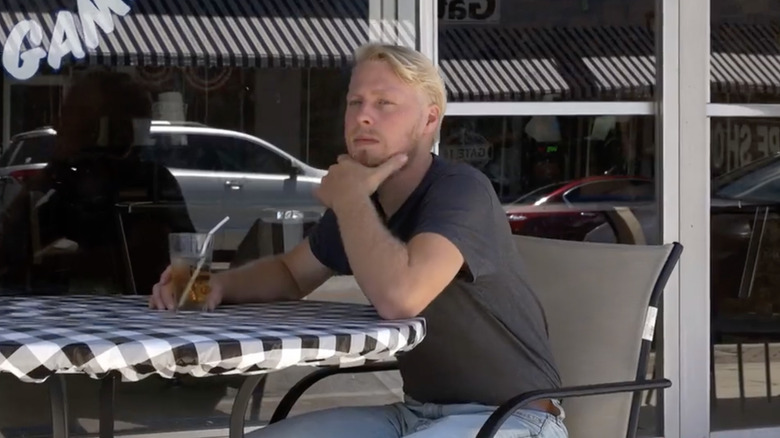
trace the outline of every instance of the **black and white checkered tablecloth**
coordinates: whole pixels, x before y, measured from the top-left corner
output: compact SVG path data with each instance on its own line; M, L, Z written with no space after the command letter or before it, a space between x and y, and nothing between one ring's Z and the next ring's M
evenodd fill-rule
M153 374L171 377L175 374L189 374L195 376L262 373L295 365L327 365L350 366L387 358L416 346L425 336L425 324L423 318L395 321L382 320L371 306L343 303L303 301L220 307L212 312L170 312L148 310L147 297L131 296L0 297L0 372L9 372L26 382L43 382L54 373L83 374L98 378L110 371L118 371L126 381L136 381Z

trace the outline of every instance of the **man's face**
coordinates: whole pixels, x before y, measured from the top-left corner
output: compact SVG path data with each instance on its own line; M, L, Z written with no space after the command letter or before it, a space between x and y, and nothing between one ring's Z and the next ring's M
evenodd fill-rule
M437 107L429 104L421 91L398 78L388 64L382 61L368 61L358 64L353 70L348 92L344 131L348 154L354 159L364 165L372 167L378 166L392 156L399 153L407 153L411 160L418 151L427 146L431 146L433 135L437 125L439 111Z

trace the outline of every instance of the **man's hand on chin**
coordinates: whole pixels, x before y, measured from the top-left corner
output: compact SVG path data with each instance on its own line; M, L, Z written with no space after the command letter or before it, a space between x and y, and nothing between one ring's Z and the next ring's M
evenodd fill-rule
M321 181L320 186L316 189L315 194L320 201L327 207L335 210L336 205L359 199L367 198L376 191L381 184L404 166L408 159L407 154L397 154L378 166L374 167L365 166L347 155L339 155L337 164L330 166L328 173Z

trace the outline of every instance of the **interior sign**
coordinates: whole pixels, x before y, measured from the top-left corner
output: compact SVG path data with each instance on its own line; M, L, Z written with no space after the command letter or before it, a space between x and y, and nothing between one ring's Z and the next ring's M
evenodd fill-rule
M775 120L713 120L711 130L711 153L712 167L722 172L727 172L739 168L759 159L775 154L780 153L780 124Z
M83 59L86 55L85 49L96 49L99 44L98 26L106 35L114 31L113 14L124 16L130 12L130 6L122 0L77 0L77 14L66 10L58 11L48 47L43 47L44 28L36 20L24 20L15 25L8 36L3 47L3 66L8 73L16 79L25 80L34 76L39 70L41 61L45 58L49 66L56 70L61 67L63 58L69 54L78 59ZM81 33L76 25L76 15L80 23ZM25 39L30 48L25 51Z
M438 0L438 18L444 22L457 23L493 23L498 21L500 16L499 9L500 4L498 0Z
M491 158L491 148L489 144L479 144L475 145L466 145L443 148L444 156L448 159L456 161L471 162L480 162L489 161Z
M442 155L450 160L466 162L476 165L486 165L492 158L492 145L485 137L472 130L465 127L461 127L440 142L440 150Z

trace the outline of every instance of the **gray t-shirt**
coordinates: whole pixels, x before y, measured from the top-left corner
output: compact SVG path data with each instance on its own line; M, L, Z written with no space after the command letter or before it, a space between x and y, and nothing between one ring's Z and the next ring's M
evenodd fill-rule
M507 218L487 178L472 166L448 162L434 154L433 163L421 182L397 212L384 223L395 237L406 243L419 233L436 233L450 240L462 253L466 264L459 274L421 314L427 320L427 336L418 347L398 357L405 393L420 402L443 403L479 403L496 406L525 391L560 387L560 378L552 357L543 309L524 279L523 267L515 248ZM329 209L309 236L311 249L320 262L342 275L352 274L342 243L335 214ZM381 215L381 207L375 202Z

